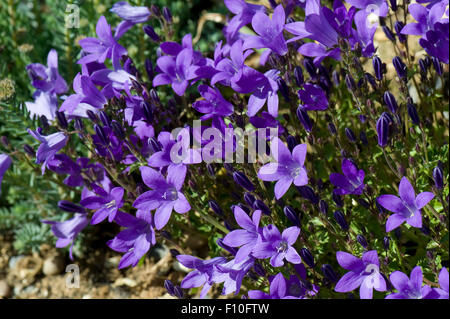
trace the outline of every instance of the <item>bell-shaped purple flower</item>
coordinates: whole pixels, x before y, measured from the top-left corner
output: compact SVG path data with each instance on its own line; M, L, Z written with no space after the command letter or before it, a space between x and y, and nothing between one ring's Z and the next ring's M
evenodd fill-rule
M363 170L358 170L356 166L348 159L344 158L342 162L342 170L343 174L334 173L330 174L330 180L332 184L336 187L335 192L340 195L353 194L357 195L361 195L363 191L364 185L363 181L364 181L365 174Z

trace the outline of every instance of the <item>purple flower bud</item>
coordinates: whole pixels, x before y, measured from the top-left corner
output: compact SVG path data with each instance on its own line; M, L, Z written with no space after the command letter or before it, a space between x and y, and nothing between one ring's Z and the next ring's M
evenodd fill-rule
M345 133L349 141L353 143L356 142L356 137L353 131L349 128L345 128Z
M150 8L150 10L153 14L154 15L157 17L160 17L161 16L161 12L159 8L155 5L153 3Z
M169 251L172 256L172 257L176 258L179 254L180 256L180 252L177 250L172 248L172 249L169 250Z
M58 202L58 206L61 210L72 213L85 213L85 211L84 207L81 206L65 200L62 200Z
M88 117L92 122L97 123L98 123L99 120L97 115L91 110L87 110L86 113L88 116Z
M365 80L370 84L373 90L376 90L377 88L377 84L375 78L372 74L366 72L364 75Z
M208 174L212 177L215 177L215 169L213 165L214 164L208 163L207 162L206 166Z
M397 56L393 58L393 64L400 79L405 80L407 79L407 68L405 64L403 62L400 57Z
M234 170L234 168L231 164L227 163L222 164L224 165L224 167L228 173L233 174Z
M162 104L161 103L161 102L157 93L155 89L151 89L150 92L150 97L153 102L158 105Z
M336 135L337 134L337 130L334 124L330 122L329 124L328 122L328 126L327 124L329 132L333 135Z
M279 89L279 91L287 103L288 102L290 101L289 93L289 89L286 83L283 79L284 78L279 77L277 78L277 82Z
M296 66L294 69L294 78L296 83L298 87L300 87L304 84L304 80L303 71L301 67L300 66Z
M230 253L232 255L236 255L237 251L237 249L233 247L231 247L223 243L223 238L220 238L216 240L217 245L219 246Z
M333 82L335 86L339 86L340 82L340 78L339 73L337 70L335 70L332 72L332 76Z
M300 122L304 127L307 132L311 132L312 130L312 123L310 118L306 111L303 107L303 105L299 105L299 106L296 113L298 118Z
M370 205L368 201L362 198L358 198L357 201L361 206L367 209L371 206Z
M224 215L223 211L220 207L218 203L214 200L210 200L208 203L210 207L213 211L216 214L220 217L224 217Z
M100 111L99 114L100 121L102 122L103 126L111 126L111 121L109 117L106 112L102 111Z
M354 80L352 76L348 74L346 74L345 78L345 82L348 88L348 90L352 92L356 90L356 85Z
M421 228L420 229L420 230L424 235L429 236L431 233L431 231L429 227L425 224L423 224Z
M158 152L162 150L162 147L159 141L158 141L153 137L152 137L148 139L148 142L153 152L154 153Z
M167 7L163 7L163 16L167 23L171 24L172 22L172 15L170 9Z
M426 75L428 68L428 67L424 59L419 59L419 66L421 75L426 76Z
M300 223L299 215L298 214L293 207L289 206L285 206L283 210L285 215L292 224L300 228L301 224Z
M153 122L154 117L152 107L150 103L148 102L143 102L143 111L145 120L149 123Z
M29 155L32 157L35 157L36 153L35 152L31 146L27 144L26 143L23 147L24 151Z
M321 269L324 275L327 279L333 283L338 281L338 277L334 270L333 270L332 266L328 264L323 264L325 265L322 265Z
M170 232L164 230L163 229L160 233L162 237L168 239L168 240L172 240L172 236Z
M338 194L334 192L332 194L332 198L335 203L338 207L343 207L344 203L341 195Z
M253 267L254 270L256 274L262 277L263 277L267 274L266 273L264 269L263 266L257 263L255 263Z
M84 129L84 125L82 120L80 120L82 119L78 117L74 119L76 120L75 121L74 126L76 130L82 132Z
M246 189L251 192L255 190L255 186L253 184L248 178L245 174L239 171L235 171L233 174L233 177L234 181L242 187Z
M365 131L361 131L359 136L361 141L365 147L366 146L368 145L368 141Z
M310 76L312 79L316 78L316 68L312 60L310 59L305 59L303 63L305 68L310 75Z
M100 125L95 124L94 127L95 132L97 136L100 140L101 143L106 146L109 145L109 140L106 135L103 129Z
M124 129L120 123L114 120L111 123L111 127L113 131L116 136L117 137L122 140L125 140L126 136Z
M167 279L164 282L164 286L167 291L170 294L168 295L174 296L175 292L174 294L174 286L172 282L173 281L171 281Z
M439 161L437 166L433 169L433 177L435 184L436 188L440 190L443 189L444 182L443 179L443 170L442 163L443 162Z
M356 238L356 239L361 246L365 249L367 249L368 245L366 238L362 235L358 234Z
M388 250L390 245L390 240L388 236L384 236L383 241L383 246L385 250Z
M310 251L306 248L302 248L299 252L299 254L304 262L305 262L309 267L314 268L315 265L313 256L312 255Z
M349 226L345 218L344 214L340 211L335 211L334 213L334 217L337 223L338 223L342 230L347 231L349 228Z
M56 115L56 116L59 126L63 129L67 129L68 127L68 123L65 115L64 112L58 112L57 110Z
M441 62L437 58L433 57L432 58L432 62L437 74L441 76L443 71Z
M244 199L249 206L252 207L253 207L253 205L256 199L251 193L247 192L244 195Z
M7 137L5 136L1 136L0 141L1 139L1 142L4 146L5 148L9 148L10 144L10 143Z
M394 96L391 92L387 91L386 91L383 96L385 104L386 104L388 108L392 113L396 113L398 106L397 102Z
M144 31L149 37L149 38L155 42L159 42L160 40L160 38L153 28L149 25L142 26Z
M147 58L145 61L145 69L148 76L151 82L153 80L154 76L154 72L153 65L150 59Z
M175 296L180 299L183 299L184 295L184 293L181 287L179 286L175 286L174 289L174 296Z
M46 130L49 126L48 120L46 116L44 115L43 115L39 117L41 124L43 130Z
M261 210L264 215L270 216L271 214L271 212L267 205L262 201L258 199L256 199L253 205L253 209L257 210Z
M312 188L306 185L304 186L296 186L297 189L302 197L309 200L310 202L314 204L318 204L319 202L319 197L317 196Z
M402 34L401 31L403 29L404 25L401 21L396 21L394 27L399 40L402 43L406 42L406 35Z
M388 143L389 124L390 124L389 118L386 116L384 116L385 112L380 116L376 124L376 128L378 137L378 145L384 148Z
M322 214L327 215L328 211L328 206L327 202L323 201L325 200L320 200L319 203L319 209Z
M377 78L377 80L381 81L383 77L383 70L382 63L381 59L377 56L374 56L373 61L372 59L373 65L373 66L376 78Z
M241 208L246 214L250 214L251 210L249 207L241 203L238 203L237 206Z
M391 9L395 12L396 12L398 7L397 6L397 0L389 0L391 7Z
M290 135L288 135L286 139L287 140L288 148L291 152L292 152L296 145L298 144L296 138L294 136Z
M395 39L395 35L388 26L384 25L386 26L382 26L382 29L386 36L390 41L394 42L396 41Z
M413 124L418 125L420 124L420 119L417 110L413 102L408 100L407 103L407 111L411 120Z

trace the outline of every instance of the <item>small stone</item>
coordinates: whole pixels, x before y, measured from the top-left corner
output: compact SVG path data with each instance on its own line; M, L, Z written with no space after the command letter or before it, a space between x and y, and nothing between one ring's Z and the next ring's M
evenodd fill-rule
M26 256L20 255L18 256L14 256L10 258L9 263L9 267L10 269L14 269L16 265L19 261L25 257Z
M183 265L177 261L176 260L173 264L173 269L180 272L188 273L192 270L188 268Z
M127 286L132 288L137 286L137 282L135 280L128 278L118 278L113 284L114 287L123 286Z
M10 297L11 293L11 288L5 280L0 280L0 298L6 298Z
M57 275L58 274L62 273L62 272L64 268L64 262L62 258L58 256L51 256L53 257L49 257L44 261L43 266L43 271L44 275L49 276Z

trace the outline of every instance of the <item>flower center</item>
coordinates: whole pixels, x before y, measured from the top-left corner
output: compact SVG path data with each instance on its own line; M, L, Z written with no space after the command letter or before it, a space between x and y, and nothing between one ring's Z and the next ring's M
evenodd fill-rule
M109 209L115 207L116 205L116 200L112 200L105 205L107 209L108 208Z
M169 188L162 194L162 198L169 201L174 201L178 199L178 193L176 189L174 188Z
M288 250L288 245L286 241L280 241L280 242L277 246L276 248L278 253L286 252L287 248Z

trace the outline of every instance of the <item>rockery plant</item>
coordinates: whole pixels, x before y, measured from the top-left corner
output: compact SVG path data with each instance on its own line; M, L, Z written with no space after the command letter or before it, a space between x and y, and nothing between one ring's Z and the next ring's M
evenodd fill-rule
M449 108L448 99L449 29L448 0L405 0L265 1L223 0L229 11L221 42L210 44L215 47L213 56L196 50L191 34L173 34L174 18L168 8L135 6L119 1L109 10L122 19L118 25L112 27L103 15L96 22L96 36L80 39L79 73L72 79L64 79L58 72L58 51L50 50L46 64L34 63L25 68L35 89L34 100L25 104L31 115L39 117L41 125L27 129L37 145L26 147L26 158L35 160L43 175L57 173L66 189L81 194L77 203L60 198L59 208L74 215L66 221L46 220L57 239L56 246L72 248L80 232L103 223L117 223L121 230L105 244L122 255L118 268L135 267L159 241L167 244L179 263L191 270L181 282L164 282L168 293L182 299L198 293L202 299L216 286L224 293L244 298L276 298L307 299L324 298L449 299L448 166ZM132 28L137 28L158 45L157 60L133 61L120 39ZM199 232L209 237L209 258L198 258L181 238ZM0 179L5 174L19 150L0 155ZM383 60L378 53L381 49L395 52L392 60ZM80 143L84 151L74 151Z

